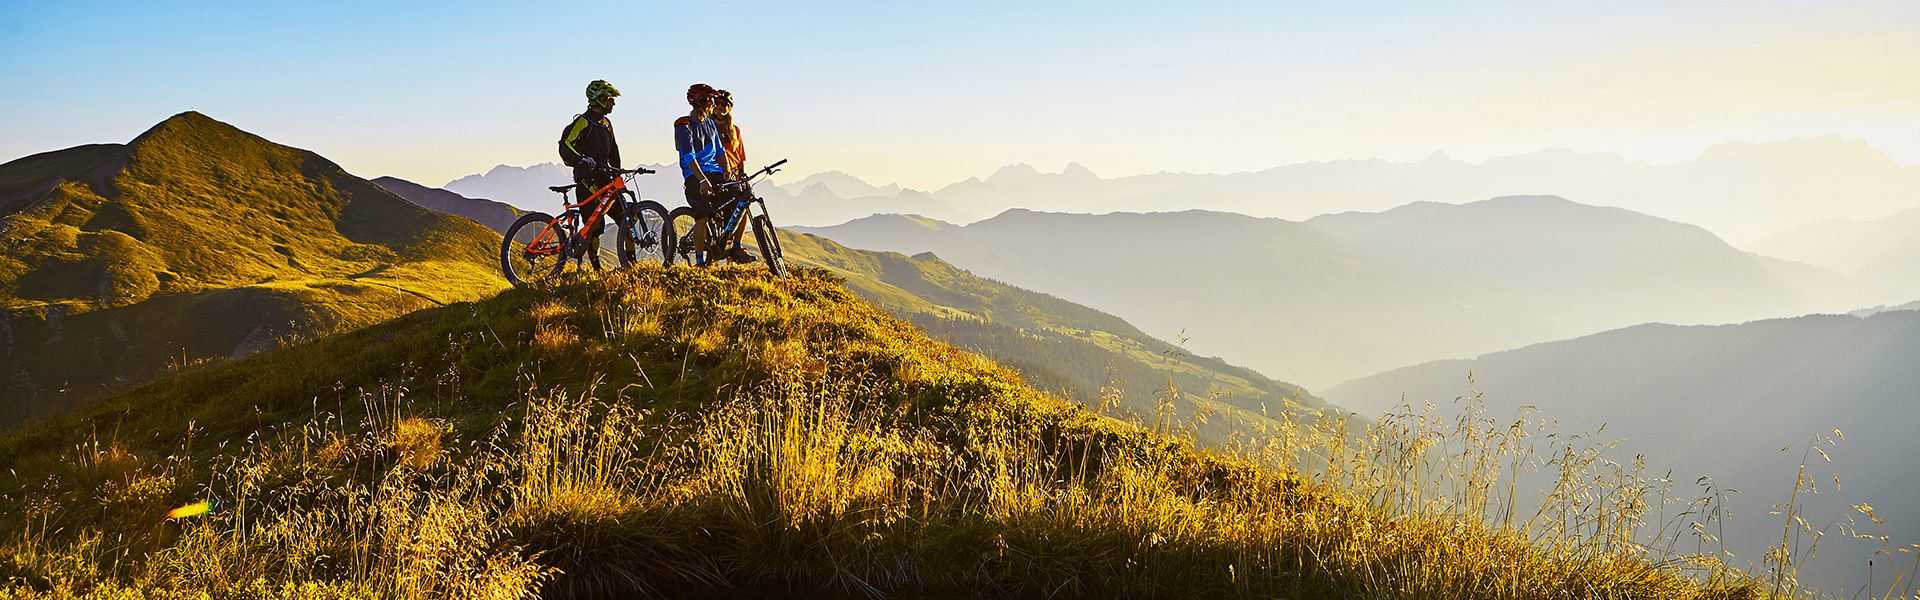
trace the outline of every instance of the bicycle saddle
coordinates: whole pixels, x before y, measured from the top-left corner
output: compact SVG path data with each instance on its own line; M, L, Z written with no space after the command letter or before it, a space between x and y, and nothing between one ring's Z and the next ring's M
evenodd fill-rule
M564 193L575 188L579 187L577 183L572 185L560 186L549 186L548 189L558 193Z

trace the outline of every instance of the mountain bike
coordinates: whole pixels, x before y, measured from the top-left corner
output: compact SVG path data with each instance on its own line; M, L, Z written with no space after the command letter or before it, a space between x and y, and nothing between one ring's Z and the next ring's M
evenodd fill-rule
M729 253L732 237L729 233L735 231L744 219L751 225L757 246L762 259L776 276L786 276L787 269L777 236L763 199L752 194L749 183L756 178L775 173L788 161L783 159L739 180L725 183L716 187L716 196L732 198L714 209L710 216L702 221L692 207L677 207L668 215L676 240L691 240L693 227L706 227L704 248L694 248L692 243L680 244L673 247L673 253L689 264L708 264ZM755 215L751 209L757 205L761 214Z
M558 218L537 211L524 214L506 230L501 249L501 265L506 278L516 286L543 281L560 273L569 260L579 264L589 251L597 254L590 263L598 270L602 248L594 248L586 235L617 202L621 208L614 220L617 226L613 251L623 269L641 262L657 262L663 265L671 263L675 232L667 226L669 213L657 202L639 199L626 185L629 177L656 172L645 168L627 170L607 169L602 172L614 176L611 182L588 195L582 185L550 186L550 190L560 194L564 211ZM575 192L575 197L586 196L577 203L568 202L568 192ZM590 208L590 217L582 212Z

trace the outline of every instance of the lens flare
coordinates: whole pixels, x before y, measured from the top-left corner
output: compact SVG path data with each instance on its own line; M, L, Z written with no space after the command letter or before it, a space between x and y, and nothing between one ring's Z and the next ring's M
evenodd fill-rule
M174 509L168 512L167 519L179 519L204 515L212 510L212 503L209 501L202 501L196 503L188 504Z

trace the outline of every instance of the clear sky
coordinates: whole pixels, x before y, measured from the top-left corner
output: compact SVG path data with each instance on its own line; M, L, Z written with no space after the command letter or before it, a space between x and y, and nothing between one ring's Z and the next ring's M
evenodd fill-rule
M1075 160L1106 176L1159 171L1232 172L1309 160L1379 157L1412 161L1439 150L1467 160L1552 148L1609 151L1659 163L1687 159L1714 143L1836 133L1865 139L1906 164L1920 163L1920 1L1320 2L754 2L665 3L659 2L45 2L9 0L0 20L0 161L85 142L124 142L166 116L191 108L286 144L316 150L362 176L395 175L433 185L493 166L552 161L559 129L582 107L585 82L605 77L625 93L613 116L627 161L671 162L670 121L684 110L683 89L697 80L734 90L752 156L792 158L795 171L842 170L875 182L930 188L1020 161L1051 170Z

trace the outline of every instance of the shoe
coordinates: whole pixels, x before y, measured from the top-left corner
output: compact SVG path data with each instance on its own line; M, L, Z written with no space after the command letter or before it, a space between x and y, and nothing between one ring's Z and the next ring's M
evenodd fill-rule
M758 258L745 251L743 247L736 247L732 249L729 257L735 264L742 264L756 262Z

